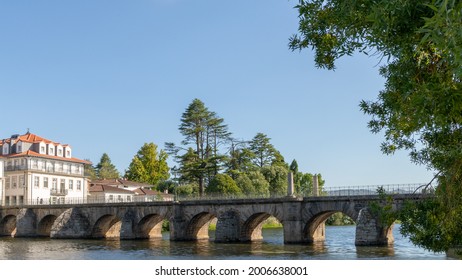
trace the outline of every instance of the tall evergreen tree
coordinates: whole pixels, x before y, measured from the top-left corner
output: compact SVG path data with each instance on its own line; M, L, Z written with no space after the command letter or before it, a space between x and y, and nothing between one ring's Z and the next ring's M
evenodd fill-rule
M91 164L85 164L84 167L84 175L92 180L96 179L97 178L96 171L95 167ZM91 161L88 159L84 159L89 162Z
M270 142L270 138L266 135L262 133L257 133L255 137L249 142L250 146L249 148L255 156L253 160L254 164L261 168L265 166L271 165L274 159L276 152L275 148Z
M201 100L195 98L182 115L181 122L179 129L184 138L181 144L186 147L179 147L172 143L166 143L167 151L171 154L175 156L175 160L180 164L179 171L183 179L190 179L195 178L195 182L199 185L199 191L200 195L204 194L206 179L210 180L218 173L224 161L225 157L219 152L219 146L230 137L227 126L224 124L224 120L218 117L216 113L210 111ZM183 149L186 153L180 154Z
M107 153L103 153L103 154L99 162L96 166L95 171L96 169L96 175L98 179L117 179L121 176L120 175L118 171L114 165L112 163Z

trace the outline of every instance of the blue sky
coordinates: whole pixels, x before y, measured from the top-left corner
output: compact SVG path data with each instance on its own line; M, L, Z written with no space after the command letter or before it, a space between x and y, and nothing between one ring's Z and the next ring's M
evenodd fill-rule
M340 59L335 72L315 68L311 51L291 52L288 48L288 38L298 30L296 1L278 0L227 1L147 0L130 1L114 0L93 0L65 1L57 0L27 1L0 1L0 89L2 122L0 126L0 138L7 138L16 133L31 132L54 141L72 145L74 156L91 159L96 164L105 151L122 174L143 143L153 142L163 149L165 142L180 142L182 138L178 130L182 113L194 98L202 100L208 108L224 119L235 138L249 140L258 132L265 133L289 163L296 158L301 171L322 174L328 186L427 182L433 173L410 162L405 151L387 157L380 152L381 135L372 135L367 128L369 117L360 112L358 105L361 100L374 100L385 82L378 74L378 58L359 55Z

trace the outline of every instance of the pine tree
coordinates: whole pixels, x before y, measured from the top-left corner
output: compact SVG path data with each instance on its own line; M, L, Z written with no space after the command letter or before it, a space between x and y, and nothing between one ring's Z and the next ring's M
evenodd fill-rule
M101 158L95 169L96 171L96 175L98 179L117 179L121 176L120 175L116 168L111 162L110 158L109 157L106 153L104 153Z

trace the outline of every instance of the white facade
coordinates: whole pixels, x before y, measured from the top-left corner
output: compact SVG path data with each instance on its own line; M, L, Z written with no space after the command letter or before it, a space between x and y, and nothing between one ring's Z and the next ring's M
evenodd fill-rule
M88 181L84 174L84 164L89 162L70 157L70 152L66 154L66 148L70 149L69 145L62 145L29 133L21 136L15 135L0 142L2 147L0 157L4 165L1 169L3 173L2 188L2 205L38 204L73 203L85 202L88 194Z
M91 194L88 198L88 203L114 203L129 202L133 202L134 200L134 193L130 194L131 193L122 193L118 192L104 191L106 192L91 193Z

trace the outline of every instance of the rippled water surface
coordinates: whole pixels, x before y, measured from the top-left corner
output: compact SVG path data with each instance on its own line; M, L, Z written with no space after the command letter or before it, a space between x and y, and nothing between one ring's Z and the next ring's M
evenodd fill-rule
M120 241L98 240L60 240L44 238L33 238L32 239L0 237L0 259L76 259L80 260L97 259L107 260L111 259L134 260L159 259L291 259L324 259L328 260L343 259L446 259L445 254L434 254L414 246L399 233L399 225L395 225L394 230L395 241L393 246L385 247L356 247L354 244L355 226L326 227L326 241L318 244L308 245L283 245L283 229L263 229L264 240L260 242L227 244L210 241L188 242L170 242L168 233L164 234L163 240L124 240ZM210 236L213 238L213 231Z

